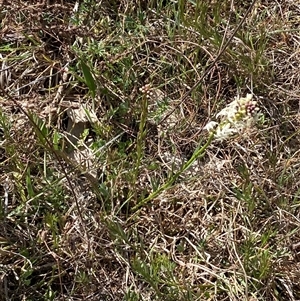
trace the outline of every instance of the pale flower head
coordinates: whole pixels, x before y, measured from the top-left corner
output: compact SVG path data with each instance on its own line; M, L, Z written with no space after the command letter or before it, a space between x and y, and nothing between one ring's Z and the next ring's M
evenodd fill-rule
M246 97L242 98L237 98L229 104L216 115L217 118L219 118L224 121L227 120L231 122L236 122L234 121L245 119L249 117L252 117L258 112L257 103L256 101L252 101L252 94L247 94Z
M222 140L242 131L242 130L250 125L253 121L257 121L259 114L258 115L259 108L257 108L257 102L252 100L252 94L248 94L243 98L237 98L229 104L215 116L220 119L220 122L210 121L205 127L205 129L214 134L217 140Z

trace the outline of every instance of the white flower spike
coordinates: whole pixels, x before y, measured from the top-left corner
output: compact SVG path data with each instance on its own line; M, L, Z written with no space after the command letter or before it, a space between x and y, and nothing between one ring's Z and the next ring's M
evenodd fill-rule
M257 108L257 102L252 100L252 94L248 94L243 98L237 98L229 104L215 116L220 119L220 122L210 121L204 128L208 131L214 134L214 138L218 140L222 140L242 131L245 128L253 121L257 121L259 114L258 115L259 108Z

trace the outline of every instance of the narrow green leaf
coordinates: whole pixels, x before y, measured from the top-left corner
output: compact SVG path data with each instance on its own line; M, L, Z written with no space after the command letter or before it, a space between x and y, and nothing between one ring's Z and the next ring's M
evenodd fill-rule
M89 67L89 66L82 61L81 62L81 66L83 73L86 85L87 85L91 93L93 98L95 97L96 91L96 83Z

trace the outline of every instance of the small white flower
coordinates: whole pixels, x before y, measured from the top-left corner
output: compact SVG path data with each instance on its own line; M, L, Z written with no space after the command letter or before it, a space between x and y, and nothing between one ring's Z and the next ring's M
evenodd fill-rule
M208 122L204 128L206 130L209 132L211 132L217 125L218 127L218 123L214 121L209 121L211 122Z
M236 128L232 127L231 122L230 124L229 122L225 124L221 126L221 124L217 129L215 135L216 140L222 140L227 138L236 133L237 133L238 130Z
M250 102L252 99L253 95L248 93L247 92L246 98L243 98L248 102Z
M230 121L232 121L236 115L238 111L239 104L238 104L237 100L235 100L229 104L216 115L217 119L219 117L221 117L221 119L226 119Z

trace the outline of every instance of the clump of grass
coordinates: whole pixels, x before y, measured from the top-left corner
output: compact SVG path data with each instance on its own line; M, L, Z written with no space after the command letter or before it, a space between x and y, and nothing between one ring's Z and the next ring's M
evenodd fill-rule
M2 4L0 74L1 101L0 124L0 220L0 280L0 300L75 300L79 299L128 300L296 300L300 299L298 275L299 231L298 138L298 89L299 75L297 71L299 31L296 27L300 3L279 3L256 1L247 4L215 1L152 1L135 3L85 0L78 4L49 4L47 9L33 1L26 8L20 4ZM258 125L241 132L241 122L248 113L254 113L254 106L240 102L230 105L235 97L241 99L250 93L262 113ZM216 115L221 118L216 125L203 129Z

